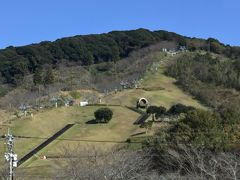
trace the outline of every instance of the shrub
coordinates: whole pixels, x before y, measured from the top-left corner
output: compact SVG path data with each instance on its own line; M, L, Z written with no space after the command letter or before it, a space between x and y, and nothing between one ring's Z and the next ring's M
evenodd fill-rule
M213 112L201 110L195 110L193 111L188 111L185 118L176 123L172 128L171 127L168 133L169 133L171 138L168 140L171 142L189 144L195 145L197 147L203 147L203 146L208 149L215 150L220 150L227 149L229 144L231 143L230 140L229 136L226 136L221 123L222 122L220 114L216 112Z
M148 107L146 112L149 114L155 114L157 111L157 106L150 106Z
M162 115L166 114L166 108L162 106L160 106L155 110L157 110L156 114L156 118L157 118Z
M69 93L71 97L75 99L79 99L81 96L81 94L77 91L72 91Z
M168 114L174 114L175 115L183 113L187 113L187 112L195 109L195 108L191 106L187 106L179 103L175 105L174 105L168 110Z
M153 122L151 121L147 121L149 122L145 122L140 125L140 129L141 128L151 129L151 128L153 124Z
M148 107L146 112L149 114L152 114L153 116L153 121L156 117L157 118L166 113L166 108L162 106L156 107L158 106L150 106Z

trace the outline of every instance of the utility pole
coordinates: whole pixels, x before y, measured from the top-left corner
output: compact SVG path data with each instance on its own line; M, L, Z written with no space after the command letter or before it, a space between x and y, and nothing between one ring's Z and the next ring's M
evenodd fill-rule
M5 158L8 163L9 161L9 179L7 180L13 180L14 172L14 168L18 167L17 166L17 153L16 155L13 151L14 142L14 138L12 134L11 136L9 129L8 130L8 134L6 136L6 142L8 151L9 152L5 153Z

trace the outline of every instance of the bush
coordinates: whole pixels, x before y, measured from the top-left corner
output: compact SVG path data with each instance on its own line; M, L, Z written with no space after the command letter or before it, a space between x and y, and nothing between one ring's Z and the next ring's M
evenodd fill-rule
M97 112L96 110L94 114L96 119L96 122L101 123L101 122L106 123L108 123L112 118L113 113L111 109L107 108L101 108L97 110Z
M148 107L146 112L149 114L155 114L157 111L157 106L150 106Z
M153 122L151 121L147 121L149 122L145 122L140 125L140 129L141 128L151 129L151 128L153 124Z
M166 108L162 106L160 106L157 108L156 117L157 118L162 115L166 114Z
M148 107L146 112L149 114L151 114L157 118L166 113L166 108L162 106L156 107L158 106L150 106Z
M57 101L58 107L64 106L65 105L63 99L58 99Z
M131 139L129 137L126 141L127 143L131 143Z
M81 96L81 94L77 91L72 91L69 93L71 97L75 99L79 99Z
M204 147L208 149L215 150L222 150L227 149L229 144L231 143L230 135L229 133L226 137L226 134L221 123L222 122L220 114L216 112L213 112L201 110L193 110L195 111L191 111L187 112L186 117L175 124L168 132L171 138L168 140L171 142L187 144L191 144L197 147Z
M168 114L172 114L175 115L183 113L187 113L188 111L195 110L195 108L191 106L187 106L179 103L175 105L174 105L168 110Z

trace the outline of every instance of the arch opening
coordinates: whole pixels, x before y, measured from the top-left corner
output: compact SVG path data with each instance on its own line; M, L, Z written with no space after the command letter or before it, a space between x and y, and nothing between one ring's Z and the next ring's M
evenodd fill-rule
M149 105L149 103L147 99L145 98L140 98L137 102L137 108L147 108Z

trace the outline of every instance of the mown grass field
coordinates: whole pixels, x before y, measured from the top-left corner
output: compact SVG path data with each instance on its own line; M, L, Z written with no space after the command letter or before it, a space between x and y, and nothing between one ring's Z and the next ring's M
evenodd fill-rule
M84 141L63 141L57 140L49 145L33 158L21 166L23 168L34 168L38 169L40 165L45 169L49 170L49 166L53 166L57 164L47 160L40 160L40 157L44 155L59 155L62 146L67 146L85 148L90 145L93 145L106 150L116 145L115 141L125 141L139 126L132 125L139 115L139 114L124 107L116 106L109 106L109 108L113 110L113 119L107 124L86 124L87 121L94 119L94 111L102 106L90 106L84 107L75 106L71 107L63 107L44 111L36 114L33 119L27 118L28 119L15 120L11 125L11 132L16 135L36 137L48 137L52 135L57 131L69 123L75 123L77 124L59 138L65 138L82 140ZM15 138L15 152L21 157L43 141L43 139L29 139ZM3 157L4 148L1 147L1 154ZM4 146L2 142L1 146Z

